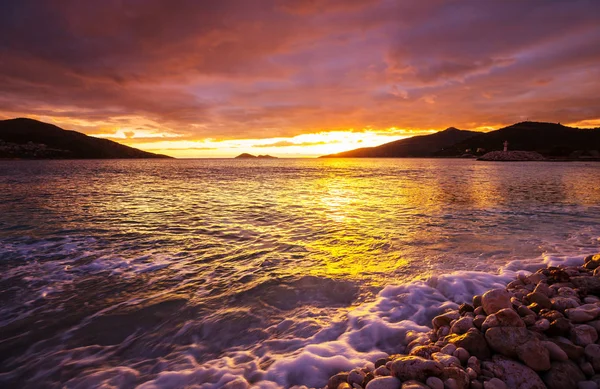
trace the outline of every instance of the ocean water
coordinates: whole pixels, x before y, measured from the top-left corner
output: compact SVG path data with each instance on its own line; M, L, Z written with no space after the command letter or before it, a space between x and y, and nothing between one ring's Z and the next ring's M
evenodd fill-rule
M495 163L448 159L278 160L0 161L0 386L4 388L285 388L294 386L323 387L329 376L341 370L365 365L386 353L401 352L406 343L423 331L433 316L488 289L506 284L518 272L528 272L549 264L579 263L586 254L600 252L600 163Z

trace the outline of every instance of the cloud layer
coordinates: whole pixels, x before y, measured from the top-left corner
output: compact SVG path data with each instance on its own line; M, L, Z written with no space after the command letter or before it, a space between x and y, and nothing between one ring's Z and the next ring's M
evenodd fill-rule
M132 143L138 136L148 142L176 136L178 140L263 139L258 145L268 145L271 138L289 138L303 134L339 130L384 130L394 127L417 131L452 126L469 129L515 122L523 119L572 122L600 120L598 93L600 89L600 7L596 0L466 1L433 0L425 2L389 0L148 0L144 1L124 0L83 1L71 0L21 0L0 3L0 117L35 116L92 134L123 133Z

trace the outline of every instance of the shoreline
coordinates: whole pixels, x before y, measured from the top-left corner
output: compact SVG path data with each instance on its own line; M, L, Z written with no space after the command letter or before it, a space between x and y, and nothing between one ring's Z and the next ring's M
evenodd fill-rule
M408 345L398 345L398 352L347 372L340 372L329 379L326 389L571 389L592 389L600 387L600 347L598 343L600 328L600 254L586 256L583 266L548 266L526 276L520 272L505 288L493 289L473 297L472 303L461 304L458 309L451 309L435 317L428 332L411 334L407 339Z

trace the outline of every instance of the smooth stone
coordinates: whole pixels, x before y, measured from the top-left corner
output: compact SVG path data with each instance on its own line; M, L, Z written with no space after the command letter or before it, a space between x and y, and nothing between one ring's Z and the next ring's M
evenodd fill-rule
M451 378L444 381L444 389L460 389L458 384L455 379Z
M544 295L550 298L551 296L552 298L553 294L552 290L547 283L543 282L539 282L541 283L538 283L534 290L534 293L539 293Z
M467 363L467 362L470 357L470 356L469 352L465 349L461 347L458 347L453 354L454 357L458 358L462 365L463 364Z
M455 351L457 347L453 344L451 343L449 343L442 347L440 351L441 352L445 354L452 355L454 351Z
M459 313L462 314L469 312L473 312L475 308L471 305L466 303L464 303L459 306Z
M460 334L463 334L467 332L470 328L473 328L473 318L465 316L455 322L454 323L451 327L450 333Z
M503 309L487 317L494 316L497 318L499 326L506 327L524 327L525 325L517 312L510 308L506 308L508 309ZM484 324L482 327L485 327L485 321Z
M552 308L561 312L563 312L567 309L571 308L575 308L579 306L579 303L575 300L571 298L567 297L563 297L557 296L559 297L554 297L551 299L552 303Z
M553 362L550 370L542 374L542 378L548 389L578 389L578 382L585 380L585 376L576 364L571 361L567 361L563 362Z
M472 379L469 389L484 389L483 383L479 381L473 380Z
M453 344L458 347L462 347L468 351L470 355L474 355L479 359L487 359L491 357L491 353L485 338L479 330L473 329L462 335L451 335L447 340L448 342Z
M566 309L565 312L566 316L573 322L578 323L582 323L594 320L600 313L600 307L594 304L586 304L576 308Z
M523 323L527 326L531 326L535 324L536 320L536 316L534 315L529 315L524 317L523 318Z
M392 375L403 381L414 380L424 381L428 376L440 376L443 370L443 366L439 362L430 360L415 356L401 356L393 361L392 360L391 369Z
M414 356L418 356L426 359L430 359L432 354L436 353L440 351L440 347L433 345L424 345L422 346L418 346L414 348L410 351L409 355Z
M439 352L440 353L436 353L432 354L432 356L433 360L437 361L445 367L456 366L461 366L461 363L459 359L454 356L449 355Z
M532 315L534 316L536 315L535 312L534 312L526 306L524 305L523 305L517 308L517 310L518 314L523 317Z
M484 315L485 317L485 313L482 306L480 306L476 308L473 313L477 316L480 315Z
M385 366L388 361L388 358L380 358L376 360L375 364L375 368L377 368L381 366Z
M553 336L564 336L569 334L571 330L572 326L571 322L565 318L559 318L550 323L550 327L547 331L548 335Z
M549 352L541 343L540 341L532 337L529 341L521 345L517 346L516 351L519 359L524 362L527 366L536 371L545 371L551 369L551 364Z
M456 383L458 389L468 389L468 387L470 382L470 378L466 371L459 367L448 367L443 369L443 374L442 378L446 382L449 380L454 380Z
M486 389L508 389L505 383L501 380L497 378L492 378L492 379L483 383L483 388Z
M401 388L404 389L429 389L426 385L418 381L410 380L412 381L407 381L403 383Z
M482 303L482 296L480 295L474 295L472 301L472 305L476 308L481 307Z
M532 303L536 303L543 308L548 308L548 309L552 307L552 302L545 294L533 292L531 293L530 293L526 296L528 300Z
M596 344L590 344L585 347L584 352L584 353L586 357L591 363L595 371L600 373L600 345Z
M542 341L541 344L548 350L550 357L551 360L558 361L565 361L569 359L568 356L564 350L562 349L556 344L552 342L548 341Z
M584 348L580 346L575 345L567 340L553 339L549 339L553 342L559 346L567 355L571 360L578 360L584 357Z
M386 367L384 366L380 366L375 369L374 374L376 376L389 376L391 375L391 371Z
M579 366L582 372L588 377L592 377L595 373L595 372L591 363L587 361L580 363Z
M486 364L492 369L494 376L504 382L509 389L547 389L540 377L536 372L521 363L497 355L491 360L494 362Z
M468 375L471 380L472 380L476 379L478 375L476 371L475 373L475 370L469 367L468 366L465 370L465 371Z
M473 320L473 325L478 328L481 328L487 317L484 315L477 315Z
M358 369L353 369L348 375L347 383L348 382L351 386L355 383L359 385L361 385L364 380L366 373Z
M571 277L570 282L577 288L582 289L589 294L596 295L600 295L600 278L592 276L593 277L587 276L580 276L576 277Z
M394 377L377 377L368 382L365 389L400 389L402 384L400 380Z
M460 318L460 314L456 311L450 311L443 314L437 316L432 319L432 325L435 331L436 330L443 326L450 326L450 323L454 320L456 320Z
M550 367L550 357L548 351L537 338L533 337L531 332L524 328L520 327L495 327L490 329L486 332L485 337L490 347L495 351L502 355L512 358L518 358L533 370L540 371L548 370Z
M472 369L479 375L481 372L481 368L479 360L475 356L471 356L468 360L467 362L467 366Z
M550 327L550 323L547 319L543 318L535 322L533 328L537 331L543 332L547 331Z
M348 375L350 374L346 373L338 373L331 377L330 378L328 382L327 388L330 389L337 389L339 385L343 383L347 383Z
M353 389L353 385L352 387L349 383L342 383L336 388L339 389Z
M502 309L508 308L512 308L512 305L510 301L511 295L509 292L504 289L496 289L486 292L482 297L482 305L486 314L490 315L497 312Z
M574 325L571 331L571 335L570 339L574 344L585 347L589 344L595 343L598 339L598 333L594 327L584 324L580 324L578 325Z
M432 389L444 389L444 385L443 381L439 378L435 377L428 377L425 383L428 387Z

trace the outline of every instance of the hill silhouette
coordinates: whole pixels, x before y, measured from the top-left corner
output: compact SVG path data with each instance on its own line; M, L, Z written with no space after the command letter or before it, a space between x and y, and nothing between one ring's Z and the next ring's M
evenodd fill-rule
M167 156L143 151L105 139L91 137L79 132L66 130L54 125L27 118L12 119L0 121L0 158L49 159L109 159L132 158L172 158Z
M430 135L416 136L387 143L380 146L374 147L361 148L345 152L323 156L322 158L342 158L347 157L370 158L407 157L430 157L436 152L440 150L469 138L479 133L476 132L461 130L451 127L447 129Z
M375 147L357 149L335 154L322 156L326 158L357 157L457 157L467 154L482 154L486 152L502 150L504 141L508 141L510 150L519 150L536 152L550 158L567 158L576 159L586 157L600 157L600 128L592 129L583 129L570 127L555 123L537 122L521 122L497 130L485 133L461 130L452 127L440 132L429 135L417 136L388 143Z
M260 155L256 156L248 153L243 153L235 157L235 159L275 159L278 158L273 156L267 155Z

